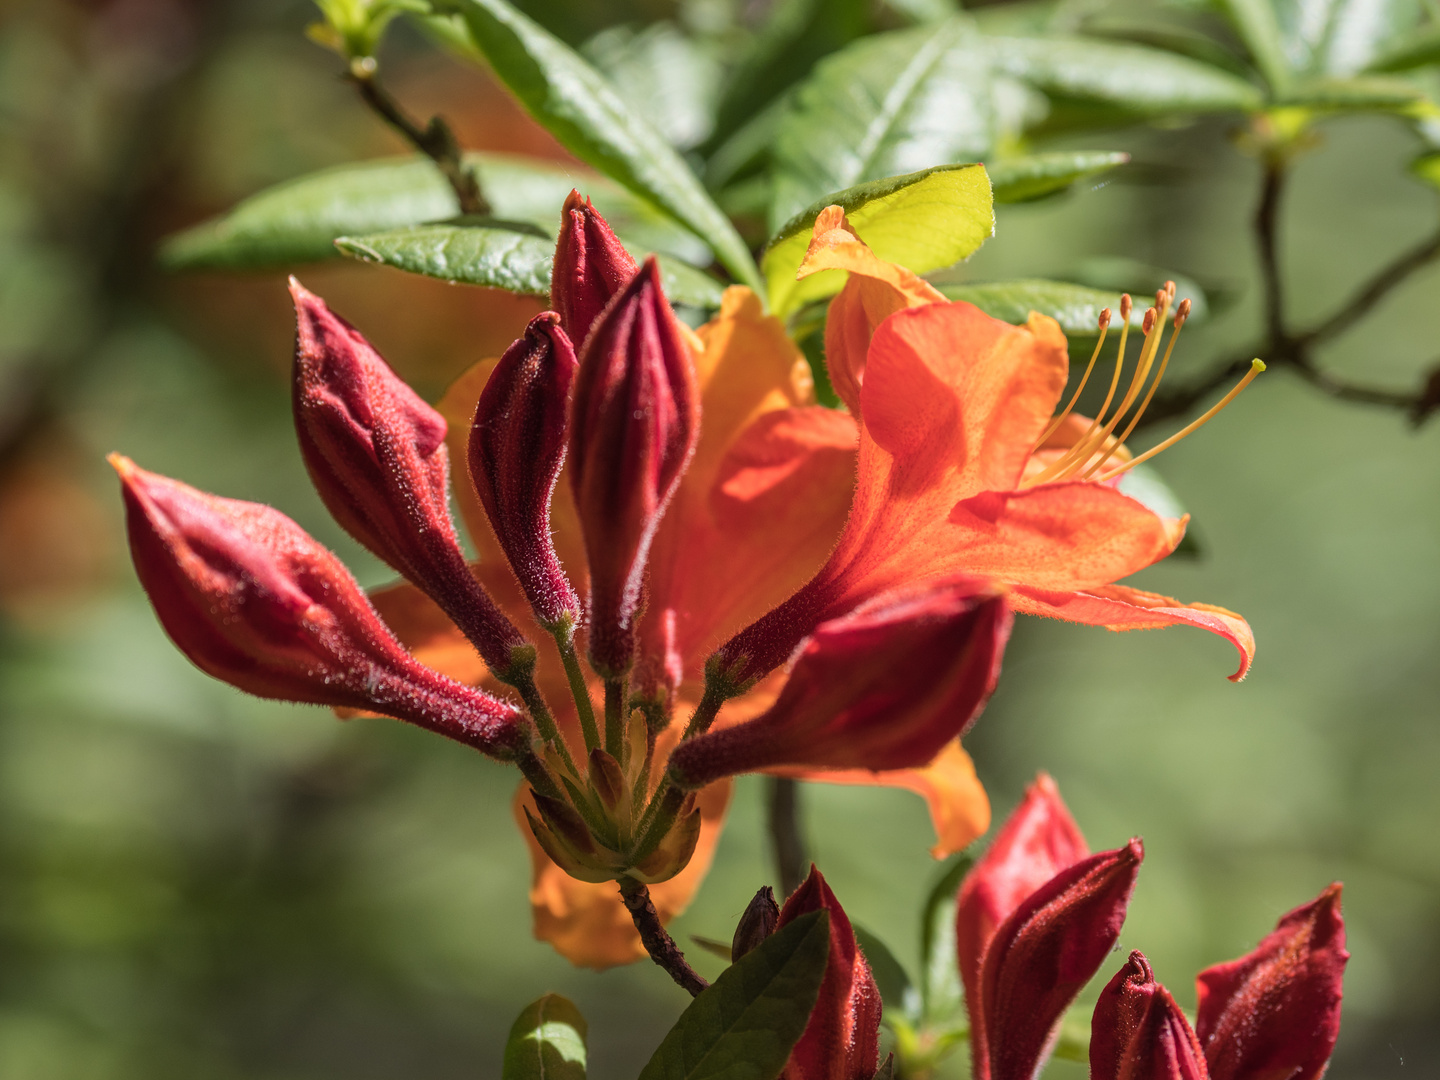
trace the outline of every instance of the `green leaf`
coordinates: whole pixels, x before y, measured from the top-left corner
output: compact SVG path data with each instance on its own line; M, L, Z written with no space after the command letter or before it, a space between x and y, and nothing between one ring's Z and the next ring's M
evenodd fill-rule
M1036 279L997 282L951 284L937 281L937 286L948 298L973 304L993 317L1014 324L1024 323L1032 310L1054 318L1068 336L1097 336L1100 311L1108 306L1114 314L1114 326L1118 329L1119 294L1065 282ZM1132 326L1140 326L1144 312L1137 310L1132 313Z
M1424 96L1420 88L1401 79L1378 76L1366 76L1347 79L1329 78L1310 80L1294 86L1283 98L1281 104L1319 110L1350 111L1402 111L1412 106Z
M169 238L160 249L161 261L172 270L257 270L277 268L336 257L334 239L451 218L458 210L453 192L428 158L408 157L363 162L328 169L277 185L248 198L227 213ZM704 266L712 260L710 249L659 211L598 174L513 155L471 154L465 160L476 171L499 219L533 224L553 236L559 224L561 202L573 187L583 190L626 242L641 250L663 251Z
M525 1008L512 1026L504 1052L502 1080L585 1080L587 1061L587 1025L576 1006L566 998L557 994L546 994Z
M366 261L450 282L491 287L538 296L548 296L555 240L533 225L488 219L459 218L448 222L413 226L337 239L334 244L342 253ZM705 308L718 308L723 287L704 273L676 259L661 256L662 281L670 301Z
M852 226L879 257L923 273L949 266L973 253L993 232L994 222L990 182L982 165L951 165L868 183L826 196L790 220L772 239L761 257L773 310L783 315L837 292L844 284L842 271L826 271L797 282L794 277L809 245L814 221L825 207L836 203L845 209Z
M1372 67L1381 56L1419 35L1413 32L1423 6L1410 0L1332 0L1319 6L1306 0L1271 0L1276 9L1286 55L1296 72L1312 75L1348 76Z
M918 1001L918 994L903 966L886 945L874 934L862 927L852 924L857 941L870 966L878 987L885 1008L908 1014L912 1012Z
M944 1021L959 1014L963 1000L963 991L959 973L955 932L956 894L961 882L973 863L973 858L962 854L952 859L943 870L928 896L922 911L921 934L922 990L923 1010L927 1023Z
M1372 72L1401 72L1440 63L1440 24L1436 24L1410 35L1403 43L1375 59L1369 67Z
M1123 152L1083 151L1063 151L999 160L988 165L996 203L1016 203L1034 200L1062 191L1078 181L1107 171L1130 161L1130 155Z
M1146 115L1255 109L1262 103L1262 96L1253 84L1218 68L1160 50L1075 37L991 37L990 42L994 64L1003 72L1025 80L1049 93L1065 97L1107 103Z
M1091 1030L1091 1015L1093 1007L1085 1005L1070 1008L1064 1015L1061 1023L1059 1036L1053 1051L1053 1056L1058 1059L1083 1064L1089 1064L1089 1049Z
M1435 188L1440 188L1440 151L1433 151L1418 156L1408 165L1408 170L1415 178L1428 185Z
M760 277L744 242L681 157L646 120L627 107L607 81L577 53L503 0L443 0L436 8L463 14L475 41L496 74L545 128L573 154L674 216L713 247L718 259L741 281L760 290Z
M794 920L724 971L714 983L691 1002L640 1074L640 1080L772 1080L780 1074L796 1041L802 1035L817 998L829 953L829 913L817 910Z
M1281 94L1289 87L1292 71L1291 65L1286 56L1279 23L1271 0L1220 0L1221 6L1235 28L1256 66L1274 91Z
M609 80L621 97L631 108L647 118L672 145L685 150L704 141L713 130L722 68L715 50L704 46L666 20L639 29L628 25L611 26L588 41L581 51Z
M819 63L809 78L797 89L791 108L780 122L774 142L775 191L770 224L776 227L828 192L850 189L858 184L960 160L975 160L985 155L991 143L991 105L984 52L968 18L957 16L937 25L882 34L863 39Z
M1179 498L1153 467L1146 463L1133 467L1121 477L1118 489L1124 494L1145 506L1159 516L1174 519L1182 518L1186 512Z

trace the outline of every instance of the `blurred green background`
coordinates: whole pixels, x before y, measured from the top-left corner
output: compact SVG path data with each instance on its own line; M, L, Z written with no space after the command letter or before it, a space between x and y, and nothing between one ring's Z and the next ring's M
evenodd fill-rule
M11 0L0 7L0 1078L356 1078L497 1076L504 1035L521 1005L548 989L571 995L589 1018L592 1077L633 1077L686 999L649 963L600 975L575 970L529 936L527 857L508 810L514 775L459 747L385 721L336 722L327 711L257 702L199 674L167 642L126 565L113 480L101 457L112 449L211 491L273 503L342 553L366 585L389 575L335 527L308 486L288 422L289 313L281 276L167 278L152 263L156 239L270 183L325 165L402 150L337 80L338 61L301 37L314 8L299 0ZM1193 514L1202 557L1151 569L1139 585L1244 612L1260 641L1253 675L1234 687L1229 646L1192 630L1129 634L1021 620L999 694L968 742L1000 817L1039 768L1052 772L1095 849L1141 834L1149 852L1121 946L1143 948L1182 1004L1193 1006L1193 972L1246 950L1286 911L1342 878L1352 954L1336 1080L1440 1076L1440 425L1413 432L1397 414L1324 398L1277 370L1202 434L1164 456L1161 470ZM1000 207L997 234L963 270L968 277L1068 276L1087 258L1118 255L1186 272L1230 304L1188 334L1177 361L1183 374L1253 338L1259 313L1248 228L1259 167L1232 148L1233 119L1107 134L1135 162L1100 183L1043 204ZM1332 308L1365 274L1433 228L1436 195L1403 175L1415 141L1398 122L1361 116L1323 126L1324 144L1301 161L1282 227L1283 261L1298 322ZM512 338L535 303L347 263L301 272L426 394ZM804 807L812 852L851 914L913 963L917 904L936 872L923 806L903 793L807 786ZM481 75L401 32L386 57L393 88L421 116L443 109L467 146L564 156ZM1337 372L1404 387L1438 350L1440 272L1431 267L1322 355ZM741 781L713 873L675 933L727 938L754 888L772 879L757 780ZM576 42L618 18L665 14L656 4L531 6ZM1050 1075L1078 1079L1081 1067L1057 1063Z

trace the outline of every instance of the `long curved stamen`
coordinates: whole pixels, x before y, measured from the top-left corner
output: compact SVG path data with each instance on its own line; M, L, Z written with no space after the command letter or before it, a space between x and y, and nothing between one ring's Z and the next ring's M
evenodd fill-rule
M1098 323L1100 335L1081 380L1065 408L1056 418L1032 447L1032 453L1043 445L1054 433L1071 413L1093 370L1105 342L1111 317L1111 310L1105 307L1100 314Z
M1146 411L1163 379L1183 325L1188 319L1192 303L1188 298L1181 301L1174 322L1174 329L1156 374L1143 400L1123 432L1101 459L1085 473L1083 479L1091 479L1127 441Z
M1098 478L1098 482L1105 483L1121 475L1179 442L1207 423L1232 402L1267 366L1258 358L1253 360L1249 370L1235 387L1219 402L1200 417L1177 433L1156 446Z

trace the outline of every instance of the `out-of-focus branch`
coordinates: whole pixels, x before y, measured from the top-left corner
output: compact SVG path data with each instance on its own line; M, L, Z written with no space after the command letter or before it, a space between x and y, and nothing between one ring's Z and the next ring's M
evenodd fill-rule
M1403 254L1374 275L1368 283L1337 312L1312 329L1297 335L1296 341L1305 346L1317 344L1342 333L1363 317L1390 292L1405 281L1411 274L1427 265L1440 255L1440 230L1432 237Z
M431 158L453 189L458 201L460 212L467 215L487 215L492 209L484 196L475 173L464 165L458 143L448 124L440 116L434 116L423 129L417 124L379 82L377 64L372 56L352 60L347 77L356 87L365 103L417 149Z
M767 805L769 829L779 882L783 896L787 897L797 889L806 877L806 852L799 821L799 782L793 778L775 777L770 779Z

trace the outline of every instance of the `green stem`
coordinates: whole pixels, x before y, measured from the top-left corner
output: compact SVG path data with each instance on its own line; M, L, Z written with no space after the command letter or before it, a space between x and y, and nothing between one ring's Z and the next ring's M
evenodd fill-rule
M549 745L555 748L565 766L576 776L580 775L566 743L560 732L548 705L531 675L527 675L513 683L520 694L535 723L541 738Z
M517 759L518 765L529 784L537 793L563 801L565 797L561 789L539 758L532 752L528 750Z
M624 766L627 711L625 707L627 699L627 680L623 676L616 679L606 679L604 684L605 690L605 743L607 752Z
M593 707L572 635L557 631L554 635L576 707L584 738L587 752L595 749L601 744Z
M635 847L629 855L631 866L640 863L656 849L672 827L687 794L684 790L672 784L666 775L659 785L636 830L636 834L639 838Z
M704 733L714 721L727 696L711 680L707 679L705 690L700 701L685 730L681 740L687 740Z

